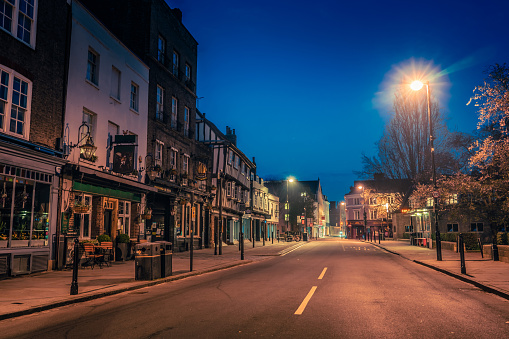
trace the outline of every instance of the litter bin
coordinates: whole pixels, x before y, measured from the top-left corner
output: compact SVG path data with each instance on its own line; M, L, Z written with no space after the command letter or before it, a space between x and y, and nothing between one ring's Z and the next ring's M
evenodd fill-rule
M303 234L303 241L308 241L308 234L309 233L305 232Z
M167 241L157 241L158 244L160 244L161 266L161 277L168 277L172 275L172 243Z
M135 280L152 280L157 279L161 277L161 256L160 252L161 245L156 243L144 243L142 244L137 244L135 250Z

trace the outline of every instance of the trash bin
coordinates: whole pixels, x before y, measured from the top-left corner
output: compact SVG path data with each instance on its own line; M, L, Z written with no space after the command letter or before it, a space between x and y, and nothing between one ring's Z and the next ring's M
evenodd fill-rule
M303 234L303 241L308 241L308 234L309 233L305 232Z
M161 266L161 277L168 277L172 275L172 243L167 241L157 241L156 243L160 244Z
M160 252L161 245L156 243L144 243L142 244L137 244L135 250L135 280L152 280L157 279L161 277L161 250Z

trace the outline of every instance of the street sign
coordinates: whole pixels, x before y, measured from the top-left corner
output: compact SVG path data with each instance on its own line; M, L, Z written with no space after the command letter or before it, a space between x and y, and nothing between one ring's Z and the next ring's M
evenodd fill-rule
M439 193L436 191L433 192L433 197L436 198L440 197L439 196Z

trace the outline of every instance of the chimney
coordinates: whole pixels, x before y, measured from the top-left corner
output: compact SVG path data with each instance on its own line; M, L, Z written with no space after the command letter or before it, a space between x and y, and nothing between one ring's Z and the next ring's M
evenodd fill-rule
M229 126L226 126L226 138L236 146L237 140L237 138L235 134L235 129L232 130Z
M173 9L172 10L172 11L174 15L179 21L180 22L182 23L182 12L179 8L175 8Z

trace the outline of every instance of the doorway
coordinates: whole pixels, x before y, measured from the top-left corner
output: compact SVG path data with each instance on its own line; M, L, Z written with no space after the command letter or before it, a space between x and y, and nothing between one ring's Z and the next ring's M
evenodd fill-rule
M110 236L111 238L112 234L112 210L106 210L105 208L104 213L104 233Z

